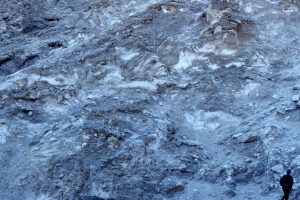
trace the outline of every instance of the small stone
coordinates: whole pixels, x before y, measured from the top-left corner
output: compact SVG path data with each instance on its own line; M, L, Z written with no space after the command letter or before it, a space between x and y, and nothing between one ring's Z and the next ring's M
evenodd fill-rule
M65 93L67 94L64 94L64 98L66 99L70 99L71 97L69 93Z
M32 151L39 151L40 150L40 146L37 146L33 147Z
M181 171L184 171L188 168L186 164L182 164L180 165L179 165L177 169Z
M29 117L33 115L32 111L29 111L27 114Z
M236 193L232 190L227 190L223 193L227 196L230 197L235 197L236 195Z
M36 135L34 136L30 139L29 144L30 147L35 145L39 143L40 141L40 137Z
M296 105L289 105L287 106L283 109L287 112L289 112L297 109Z
M294 86L293 89L294 90L300 90L300 84L298 84Z
M194 176L194 178L198 180L202 180L204 177L206 170L204 169L200 169Z
M256 142L261 140L261 137L258 135L247 135L249 136L245 136L240 138L240 143L251 143Z
M49 141L52 142L56 141L56 138L50 138Z
M235 183L234 179L230 176L226 178L225 182L230 185L235 185Z
M262 139L260 138L262 137L255 135L257 136L250 136L245 142L245 143L249 143L256 142Z
M273 171L277 173L282 174L284 172L284 168L282 164L277 164L279 165L276 165L271 168L272 170Z
M290 119L290 116L288 116L283 119L288 120Z
M247 163L248 163L248 164L253 162L253 160L248 158L244 161Z
M81 150L81 146L76 146L75 149L77 150Z
M61 103L62 101L63 103L63 95L62 97L61 95L57 97L57 101Z
M278 113L276 114L285 115L285 111L281 108L278 108L276 112Z
M242 137L242 133L239 133L232 136L233 139L238 139L241 135Z
M260 162L256 164L255 163L253 176L260 176L264 174L266 172L267 168L265 164L261 162Z
M183 140L182 143L183 144L190 146L194 146L201 147L201 143L199 141L195 140Z
M144 110L143 113L145 116L151 116L151 112L147 110Z
M270 183L268 187L269 191L275 190L273 189L276 189L276 185L271 183L271 185Z
M222 28L219 24L214 30L214 34L216 34L220 32L222 32Z
M175 178L175 180L172 178L168 178L164 180L159 184L161 184L161 188L168 194L173 194L184 190L185 189L184 185L180 180L176 180Z
M40 92L38 91L36 92L34 92L30 93L29 98L34 100L39 98L40 96Z
M168 194L173 193L174 193L182 191L185 189L183 185L179 184L178 185L174 185L173 187L168 188L167 193L170 193Z
M90 136L88 135L83 135L83 139L85 140L89 140L90 138Z
M216 197L216 194L212 193L210 193L209 196L214 197Z
M299 100L299 95L293 95L292 98L293 103L294 102L298 102Z
M82 146L83 147L87 146L87 143L86 142L82 143L81 147Z

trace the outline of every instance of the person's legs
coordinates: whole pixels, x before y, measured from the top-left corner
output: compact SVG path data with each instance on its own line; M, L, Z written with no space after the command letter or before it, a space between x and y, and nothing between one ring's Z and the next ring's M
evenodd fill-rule
M284 198L283 196L282 200L288 200L290 191L290 189L284 189L286 188L283 189L284 193Z

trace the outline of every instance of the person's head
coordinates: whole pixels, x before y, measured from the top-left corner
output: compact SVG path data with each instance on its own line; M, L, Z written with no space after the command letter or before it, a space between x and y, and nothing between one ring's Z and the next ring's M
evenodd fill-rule
M291 174L291 170L289 168L287 171L288 176L289 175Z

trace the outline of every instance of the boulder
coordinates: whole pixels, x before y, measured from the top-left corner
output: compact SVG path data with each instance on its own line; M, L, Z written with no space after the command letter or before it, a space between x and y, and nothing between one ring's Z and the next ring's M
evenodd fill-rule
M280 164L273 166L271 169L272 171L279 174L283 174L284 172L284 166L281 164Z
M294 102L298 102L300 97L298 96L300 95L293 95L292 98L293 103Z
M185 188L184 184L179 180L178 179L173 177L170 177L165 179L160 183L161 187L162 191L163 191L167 194L173 194L184 190Z
M261 136L259 135L257 134L259 133L248 133L246 134L240 135L237 139L239 143L250 143L257 142L261 140Z

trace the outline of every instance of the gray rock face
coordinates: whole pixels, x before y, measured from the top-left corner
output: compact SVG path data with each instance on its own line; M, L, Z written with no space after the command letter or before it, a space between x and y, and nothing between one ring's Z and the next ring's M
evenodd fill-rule
M183 199L261 199L268 200L281 198L281 191L278 184L279 178L287 168L291 168L296 183L300 181L299 158L300 121L299 90L300 81L299 56L299 1L281 0L210 0L176 1L154 0L51 0L47 1L13 0L2 0L0 8L0 148L0 200L50 200L63 199L67 200L92 199ZM299 193L294 192L291 199L299 199Z

